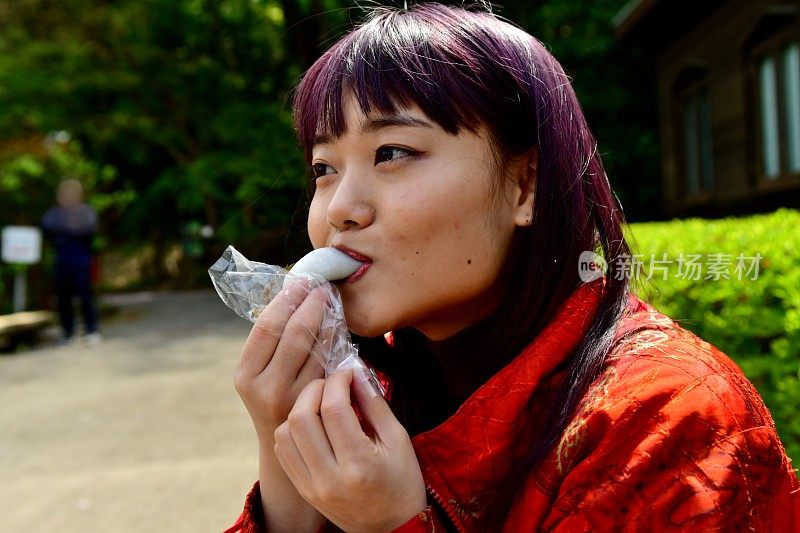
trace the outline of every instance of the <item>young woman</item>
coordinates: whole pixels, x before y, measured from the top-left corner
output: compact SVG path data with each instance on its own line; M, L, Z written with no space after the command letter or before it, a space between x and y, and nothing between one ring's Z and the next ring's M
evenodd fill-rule
M313 171L314 191L307 224L314 247L336 246L370 265L339 285L350 330L358 337L363 358L379 372L388 388L388 400L371 394L363 376L341 371L324 380L321 367L308 356L324 302L321 294L298 282L274 300L259 317L243 349L234 382L253 420L260 445L260 474L232 531L644 531L794 531L799 496L797 479L759 395L726 356L629 293L629 278L615 259L630 254L622 232L623 217L576 97L560 65L534 37L488 13L428 4L401 10L381 9L324 54L304 76L294 101L297 132ZM578 265L584 252L599 252L608 261L606 276L585 280Z

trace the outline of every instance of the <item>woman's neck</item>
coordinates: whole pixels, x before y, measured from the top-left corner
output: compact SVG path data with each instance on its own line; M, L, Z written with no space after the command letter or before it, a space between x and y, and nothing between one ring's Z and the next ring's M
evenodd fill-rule
M505 348L494 343L495 317L488 317L472 325L449 338L437 341L427 340L426 343L435 361L441 369L448 397L460 405L474 392L514 357L503 352Z
M395 330L394 347L388 347L382 339L354 338L362 347L369 360L377 369L387 373L395 385L391 403L396 415L412 436L434 428L453 415L462 404L479 388L517 355L515 347L503 343L508 340L506 335L496 333L497 327L505 318L501 312L476 323L454 335L439 341L432 341L414 329Z

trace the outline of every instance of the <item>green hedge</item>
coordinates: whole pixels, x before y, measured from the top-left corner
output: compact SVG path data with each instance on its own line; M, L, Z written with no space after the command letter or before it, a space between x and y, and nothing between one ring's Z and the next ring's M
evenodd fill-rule
M641 270L630 269L635 292L685 327L719 348L737 362L762 395L773 416L781 438L794 464L800 466L800 302L800 211L780 209L772 214L714 220L696 219L676 220L668 222L630 224L629 233L634 254L639 254ZM700 273L689 271L686 267L690 254L699 255ZM653 269L653 261L662 260L665 269ZM747 268L758 266L758 271L747 272ZM737 272L740 254L743 268Z

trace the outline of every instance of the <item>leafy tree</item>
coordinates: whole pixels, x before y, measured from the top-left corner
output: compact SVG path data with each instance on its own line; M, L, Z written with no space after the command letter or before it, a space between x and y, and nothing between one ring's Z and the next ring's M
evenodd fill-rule
M257 232L257 228L286 224L296 204L297 190L304 185L303 164L296 149L286 102L290 81L279 76L295 76L300 70L282 43L283 12L279 3L244 0L175 2L170 0L107 2L85 0L23 1L0 4L3 23L0 46L1 124L5 139L34 136L53 130L67 130L85 146L88 158L116 168L115 178L103 183L97 192L132 191L135 196L107 229L110 239L149 239L161 247L178 238L183 222L198 219L222 230L227 238Z
M660 203L661 187L657 131L657 113L654 63L645 50L619 41L615 36L611 18L626 4L626 0L595 0L580 2L565 0L547 0L539 2L513 1L503 3L498 13L517 23L545 43L571 77L573 85L595 135L611 183L618 195L629 220L652 220L662 217Z
M233 241L252 255L286 263L304 243L304 231L298 226L285 241L305 185L304 164L292 131L289 105L292 89L302 72L329 44L361 18L363 4L348 0L31 0L0 0L0 177L0 225L15 221L36 223L63 169L53 162L69 152L95 166L99 177L88 182L94 203L103 206L103 233L109 243L150 242L161 257L168 246L185 238L186 230L208 224L214 228L216 248ZM526 28L550 46L570 74L595 131L612 181L632 219L653 217L652 204L658 190L653 91L645 80L649 63L616 42L609 21L625 0L594 0L590 2L548 0L532 4L517 0L500 5L495 10ZM67 131L72 140L69 149L50 150L42 143L50 133ZM153 274L163 274L164 264L156 263ZM208 257L194 261L200 271Z

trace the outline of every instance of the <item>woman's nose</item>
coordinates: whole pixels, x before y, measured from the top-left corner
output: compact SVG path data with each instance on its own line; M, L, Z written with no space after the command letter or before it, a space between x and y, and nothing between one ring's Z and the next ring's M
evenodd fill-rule
M340 231L352 228L362 228L371 224L375 217L375 209L370 197L368 185L356 175L340 175L335 191L328 206L327 213L328 222Z

